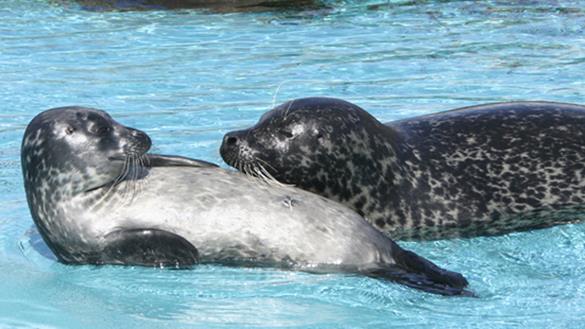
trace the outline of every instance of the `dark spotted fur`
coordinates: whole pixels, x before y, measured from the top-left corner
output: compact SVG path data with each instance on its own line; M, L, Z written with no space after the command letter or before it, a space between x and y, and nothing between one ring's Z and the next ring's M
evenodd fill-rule
M260 165L279 181L295 185L349 205L380 229L396 239L432 239L462 236L492 235L578 221L584 218L585 189L585 106L546 102L518 102L481 105L391 122L385 125L354 104L340 100L327 98L306 98L285 103L265 114L255 126L249 129L227 133L220 152L228 164L246 168Z

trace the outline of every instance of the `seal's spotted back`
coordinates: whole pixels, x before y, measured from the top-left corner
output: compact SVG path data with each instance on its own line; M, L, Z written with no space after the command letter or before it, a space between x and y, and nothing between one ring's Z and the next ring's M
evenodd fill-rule
M362 214L377 227L396 239L433 239L446 237L488 235L548 226L580 220L580 210L585 202L584 166L585 142L582 137L585 129L585 106L543 102L524 102L491 104L455 110L394 122L384 125L357 106L341 100L326 98L306 98L285 103L266 113L253 128L226 134L221 149L222 156L227 163L240 169L256 167L282 182L300 187L344 203Z

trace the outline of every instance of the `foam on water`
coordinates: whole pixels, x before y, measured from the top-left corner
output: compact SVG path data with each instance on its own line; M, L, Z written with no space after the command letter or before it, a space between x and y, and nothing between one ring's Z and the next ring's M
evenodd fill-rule
M578 224L495 237L402 244L443 266L464 273L479 298L449 298L421 293L403 286L355 276L310 274L264 269L202 266L190 271L178 271L125 267L64 266L40 254L31 244L29 231L32 224L23 192L19 160L20 139L27 123L37 112L52 107L77 104L105 109L121 122L144 130L152 136L157 152L190 156L221 163L218 148L224 132L252 124L272 105L292 98L319 95L340 97L359 104L384 121L486 102L513 100L545 100L584 103L585 87L585 3L581 1L524 1L509 5L504 1L331 1L328 9L291 12L214 14L197 11L90 12L41 0L17 0L4 3L0 9L0 327L61 328L335 328L424 327L453 328L522 328L583 327L585 298L585 225Z

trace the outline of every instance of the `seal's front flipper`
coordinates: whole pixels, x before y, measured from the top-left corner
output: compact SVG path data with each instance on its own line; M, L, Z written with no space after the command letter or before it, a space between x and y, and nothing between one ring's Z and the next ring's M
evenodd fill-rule
M371 277L395 281L413 288L432 293L449 296L475 296L472 292L464 289L468 286L468 282L461 274L443 269L426 259L410 251L402 249L397 244L393 249L393 258L397 264L388 264L372 269L366 270L362 273Z
M218 167L218 165L205 161L201 160L193 159L181 156L152 154L146 154L146 165L150 167L166 167L170 166L193 167Z
M107 264L132 265L164 267L181 268L188 267L194 265L198 262L198 251L193 245L183 238L175 234L166 231L155 229L129 229L111 232L104 237L106 246L104 248L100 256L100 263Z

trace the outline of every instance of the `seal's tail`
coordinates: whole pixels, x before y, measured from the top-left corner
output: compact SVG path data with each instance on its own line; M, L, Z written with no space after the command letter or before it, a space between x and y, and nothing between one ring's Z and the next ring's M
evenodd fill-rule
M393 257L396 263L384 265L378 268L365 270L363 274L372 277L394 281L410 287L431 293L449 296L462 296L475 297L474 293L465 289L468 285L468 282L462 274L443 269L426 259L410 251L400 248L397 244L393 249Z

